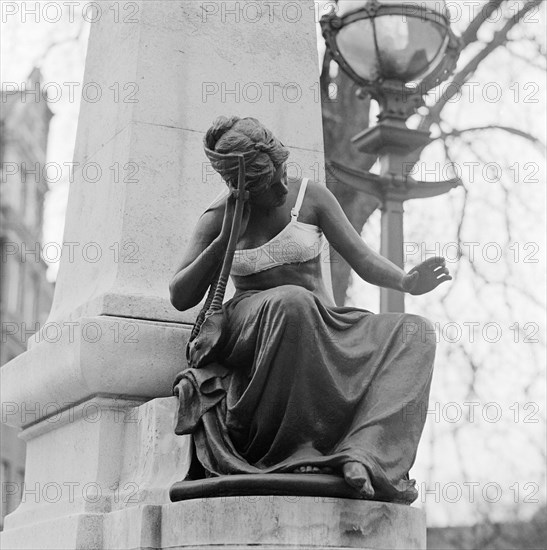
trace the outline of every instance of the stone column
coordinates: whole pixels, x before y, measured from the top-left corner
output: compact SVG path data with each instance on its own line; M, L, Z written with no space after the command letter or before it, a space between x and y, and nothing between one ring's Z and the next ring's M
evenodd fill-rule
M259 117L291 149L291 171L320 179L324 175L314 1L291 2L205 1L101 2L101 17L92 24L75 155L75 180L70 189L62 259L50 318L27 351L2 368L3 413L9 423L23 428L22 436L27 442L27 463L23 504L6 519L3 545L10 548L163 548L162 536L172 544L174 529L183 529L183 517L163 516L172 507L167 496L168 487L187 473L188 439L172 435L175 400L170 396L173 377L185 367L184 347L196 310L180 313L170 306L167 287L201 212L224 187L219 178L213 175L202 152L202 135L219 114Z

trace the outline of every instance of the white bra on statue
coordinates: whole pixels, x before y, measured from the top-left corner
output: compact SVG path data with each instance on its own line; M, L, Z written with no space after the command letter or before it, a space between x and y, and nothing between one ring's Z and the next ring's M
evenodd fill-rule
M256 248L236 250L234 256L231 272L233 276L246 276L261 272L285 264L300 263L309 261L319 256L325 244L322 230L318 226L297 221L309 179L305 177L301 183L296 202L291 212L291 221L274 237L266 243Z

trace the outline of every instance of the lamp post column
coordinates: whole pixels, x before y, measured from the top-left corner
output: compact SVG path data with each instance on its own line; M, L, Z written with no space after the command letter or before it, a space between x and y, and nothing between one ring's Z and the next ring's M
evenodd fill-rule
M383 203L381 221L381 238L380 253L399 267L404 268L403 259L403 242L404 238L403 227L403 200L391 197L387 195ZM382 287L380 290L380 310L382 313L391 312L404 312L404 293L396 290Z
M430 141L429 132L407 128L406 121L424 102L424 94L448 78L454 70L463 44L450 28L450 19L445 0L426 2L409 10L411 0L392 2L385 0L338 0L337 9L321 17L321 27L328 51L344 72L360 87L359 96L365 97L369 95L378 102L380 109L377 125L367 129L352 138L352 142L361 152L379 156L380 175L343 167L332 161L329 167L336 170L335 179L380 198L383 204L382 222L381 253L399 267L403 268L403 200L436 196L460 184L458 177L442 182L415 181L408 172L419 158L419 153ZM381 312L404 312L404 293L382 287L380 305ZM404 49L393 36L407 36Z
M381 224L381 233L380 254L404 270L403 246L404 236L403 216L404 212L403 202L407 197L407 191L408 172L413 163L409 161L409 154L429 141L429 133L419 134L407 128L405 121L415 110L415 106L420 103L421 97L416 95L411 101L407 97L404 103L404 109L401 108L402 94L394 92L390 93L386 92L381 103L381 119L379 123L380 128L384 130L384 139L377 140L374 149L379 158L380 174L383 184L383 194ZM381 287L380 294L380 312L385 313L389 312L403 313L405 300L404 293L393 289Z

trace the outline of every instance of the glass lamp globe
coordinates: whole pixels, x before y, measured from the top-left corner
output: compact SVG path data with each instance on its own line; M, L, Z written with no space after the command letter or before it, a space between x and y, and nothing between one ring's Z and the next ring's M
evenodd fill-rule
M417 85L439 62L445 53L449 39L449 21L445 0L339 0L336 15L344 21L336 35L336 43L339 53L360 79L370 82L389 80Z

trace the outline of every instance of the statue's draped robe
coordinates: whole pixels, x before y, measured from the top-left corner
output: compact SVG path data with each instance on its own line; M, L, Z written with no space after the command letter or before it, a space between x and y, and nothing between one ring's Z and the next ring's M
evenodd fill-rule
M227 332L222 351L223 364L213 363L201 369L187 369L176 378L175 389L180 401L175 433L193 435L198 459L210 475L247 473L290 472L302 465L329 467L340 473L344 462L355 461L364 464L370 474L377 498L409 503L417 497L414 481L408 479L408 472L414 461L427 410L435 345L434 331L427 320L418 316L402 314L374 314L358 308L327 306L311 292L301 287L287 285L263 291L242 291L224 305Z

